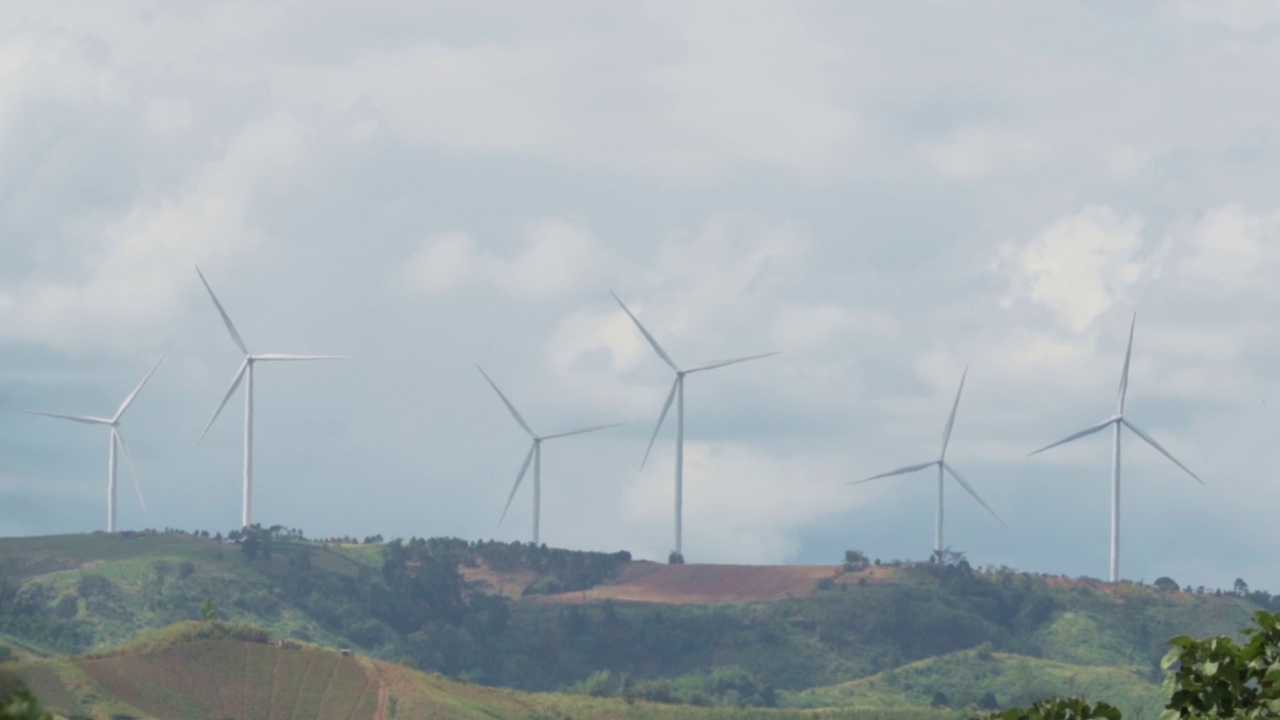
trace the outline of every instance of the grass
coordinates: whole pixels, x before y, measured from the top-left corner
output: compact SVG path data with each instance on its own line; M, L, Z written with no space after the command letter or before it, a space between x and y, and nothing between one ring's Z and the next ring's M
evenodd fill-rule
M1105 699L1123 710L1126 718L1157 717L1164 703L1164 696L1142 667L1101 665L1091 666L982 650L967 650L913 663L858 680L786 695L783 702L802 707L856 705L891 708L928 706L940 692L952 707L977 707L984 695L990 693L1000 707L1021 706L1050 695L1080 695L1094 700Z

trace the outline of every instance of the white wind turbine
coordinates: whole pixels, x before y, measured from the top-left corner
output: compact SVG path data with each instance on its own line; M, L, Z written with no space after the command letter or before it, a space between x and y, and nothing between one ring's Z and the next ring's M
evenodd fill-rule
M256 362L291 361L303 361L344 359L345 356L322 355L264 354L251 354L207 281L197 266L196 271L211 297L233 341L244 354L244 359L215 413L201 434L197 447L201 442L242 381L246 380L243 470L242 527L248 527L251 523L252 463L253 449L253 412L254 366Z
M541 448L542 442L550 439L582 434L618 426L622 423L616 423L593 426L540 436L535 433L530 426L482 368L477 364L478 369L498 395L517 422L532 437L532 444L518 474L502 514L503 520L532 461L534 469L533 480L533 542L536 546L540 541L540 486Z
M682 556L682 503L684 424L684 383L686 375L779 354L774 352L713 362L688 369L681 369L661 347L635 316L615 294L610 293L630 318L661 359L676 372L675 379L661 411L658 421L641 465L643 469L654 443L673 401L678 397L677 412L675 486L675 553Z
M934 558L941 561L943 550L944 490L945 473L947 473L1003 526L1008 527L1004 522L987 504L976 491L946 460L946 454L967 372L967 367L963 374L951 412L943 432L940 457L936 460L908 466L848 484L859 484L882 478L913 472L936 466L938 471L937 498L934 550Z
M120 421L123 415L164 360L163 356L159 360L121 404L115 414L110 419L92 416L78 416L35 411L23 411L30 414L67 420L90 425L104 425L110 427L110 440L108 458L107 533L116 533L117 458L117 447L122 452L132 476L139 501L145 511L146 506L130 451L119 426Z
M1136 311L1133 317L1119 388L1118 408L1116 413L1104 421L1033 452L1029 455L1034 455L1049 449L1100 431L1108 427L1113 427L1112 498L1111 513L1110 560L1109 580L1114 583L1119 579L1119 528L1120 492L1121 426L1127 427L1148 444L1202 484L1202 480L1194 473L1174 457L1147 433L1139 428L1124 417L1124 412L1136 316Z

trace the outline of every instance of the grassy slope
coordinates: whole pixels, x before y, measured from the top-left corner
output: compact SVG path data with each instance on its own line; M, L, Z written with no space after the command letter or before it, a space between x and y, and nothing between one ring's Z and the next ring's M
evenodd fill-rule
M92 657L33 661L7 666L6 676L27 683L48 707L63 715L78 713L102 717L118 713L159 720L201 718L292 718L296 720L361 720L377 718L491 718L527 720L538 717L703 720L737 718L887 720L951 720L957 713L906 708L881 710L844 707L820 710L761 710L675 706L557 694L531 694L464 684L363 657L348 657L309 645L292 649L234 639L199 639L191 623L143 638L133 650Z
M1001 707L1025 704L1050 694L1080 695L1093 699L1104 699L1122 708L1126 718L1157 717L1165 699L1160 690L1140 668L1113 666L1087 666L1010 654L969 650L916 662L866 678L794 694L786 698L787 704L808 707L860 705L882 707L916 707L929 705L937 692L941 692L953 707L976 706L986 693L991 693Z
M353 645L350 640L327 631L295 608L274 601L275 577L300 548L280 542L271 561L248 562L236 546L183 535L150 535L131 539L99 533L82 535L11 538L0 538L0 565L12 577L44 584L58 597L76 594L81 579L90 575L105 576L114 586L113 595L92 601L80 599L80 617L92 625L97 642L91 650L107 650L131 639L139 632L165 626L181 618L157 612L145 598L158 593L178 594L187 604L186 620L198 618L198 605L206 598L214 599L222 616L232 620L252 621L281 636L297 636L335 647ZM352 576L364 569L377 570L377 547L308 545L312 567ZM264 600L260 606L245 609L228 602L217 602L230 586L256 589ZM177 578L177 569L185 561L193 564L195 572L187 579ZM167 564L169 571L163 579L156 574L156 564Z

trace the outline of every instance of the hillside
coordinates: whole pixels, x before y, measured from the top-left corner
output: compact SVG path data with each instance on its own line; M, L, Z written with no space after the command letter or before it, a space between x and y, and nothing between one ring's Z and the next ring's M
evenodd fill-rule
M1006 570L977 571L967 565L889 564L847 572L837 566L779 567L668 565L631 561L626 553L582 553L514 543L478 543L441 539L365 543L313 542L279 531L256 530L237 545L181 534L150 534L131 538L101 535L0 539L0 652L17 658L113 652L149 630L200 618L203 604L218 618L255 624L274 637L331 648L349 647L364 655L474 683L537 692L567 691L716 705L848 705L844 686L887 706L912 705L940 690L948 706L974 703L974 692L948 692L949 668L980 648L992 658L987 688L1001 705L1023 696L1026 687L1090 686L1098 678L1129 678L1146 689L1123 690L1139 702L1158 686L1158 660L1170 636L1232 634L1247 624L1256 605L1237 595L1160 591L1150 587L1046 578ZM900 693L887 681L929 667L924 679Z
M465 684L382 661L315 647L269 643L250 629L221 626L216 632L198 623L186 623L139 641L138 648L94 657L31 661L9 666L0 675L0 685L19 680L32 689L50 709L64 716L122 717L173 720L236 718L311 720L387 720L395 718L481 718L518 719L562 717L635 719L670 718L694 720L720 718L770 718L781 720L815 717L813 712L692 707L558 694L528 694ZM952 712L910 709L858 709L846 707L821 711L816 717L855 720L904 720L921 717L927 720L946 720L956 716Z

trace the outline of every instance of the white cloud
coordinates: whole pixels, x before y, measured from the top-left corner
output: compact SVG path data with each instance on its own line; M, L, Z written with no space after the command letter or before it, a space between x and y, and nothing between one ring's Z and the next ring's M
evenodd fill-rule
M826 456L777 457L738 443L707 443L686 441L684 460L684 549L687 556L718 562L762 562L783 563L794 560L801 549L799 533L818 522L845 513L866 502L865 496L852 493L843 485L849 474L843 458ZM672 548L674 487L670 463L671 443L657 445L645 471L627 487L622 510L625 522L648 537L659 535L666 541L651 540L650 555L660 557Z
M1171 13L1186 23L1213 23L1222 25L1238 31L1255 31L1280 21L1280 7L1275 3L1268 0L1182 0L1182 2L1170 8Z
M2 332L10 338L34 341L69 350L101 349L129 352L142 345L170 342L189 298L198 296L191 267L198 263L217 270L257 252L259 262L273 241L251 217L255 192L268 191L304 161L300 127L286 115L275 115L243 127L215 160L191 169L177 186L141 195L117 217L74 217L63 225L64 236L48 239L33 251L48 265L45 276L35 277L15 289L0 292L0 318L4 319Z
M1128 291L1141 279L1144 269L1139 253L1142 247L1142 218L1135 216L1123 217L1107 206L1089 206L1077 214L1060 219L1024 247L1008 249L1007 261L1011 267L1013 295L1005 299L1006 306L1016 298L1027 298L1051 310L1074 333L1082 333L1116 301L1127 299Z
M424 295L440 295L474 285L494 287L510 297L522 299L547 299L570 294L600 279L612 261L586 226L580 223L555 217L543 217L520 223L523 246L511 259L478 248L475 239L465 232L456 230L427 238L400 271L401 281L409 291Z

